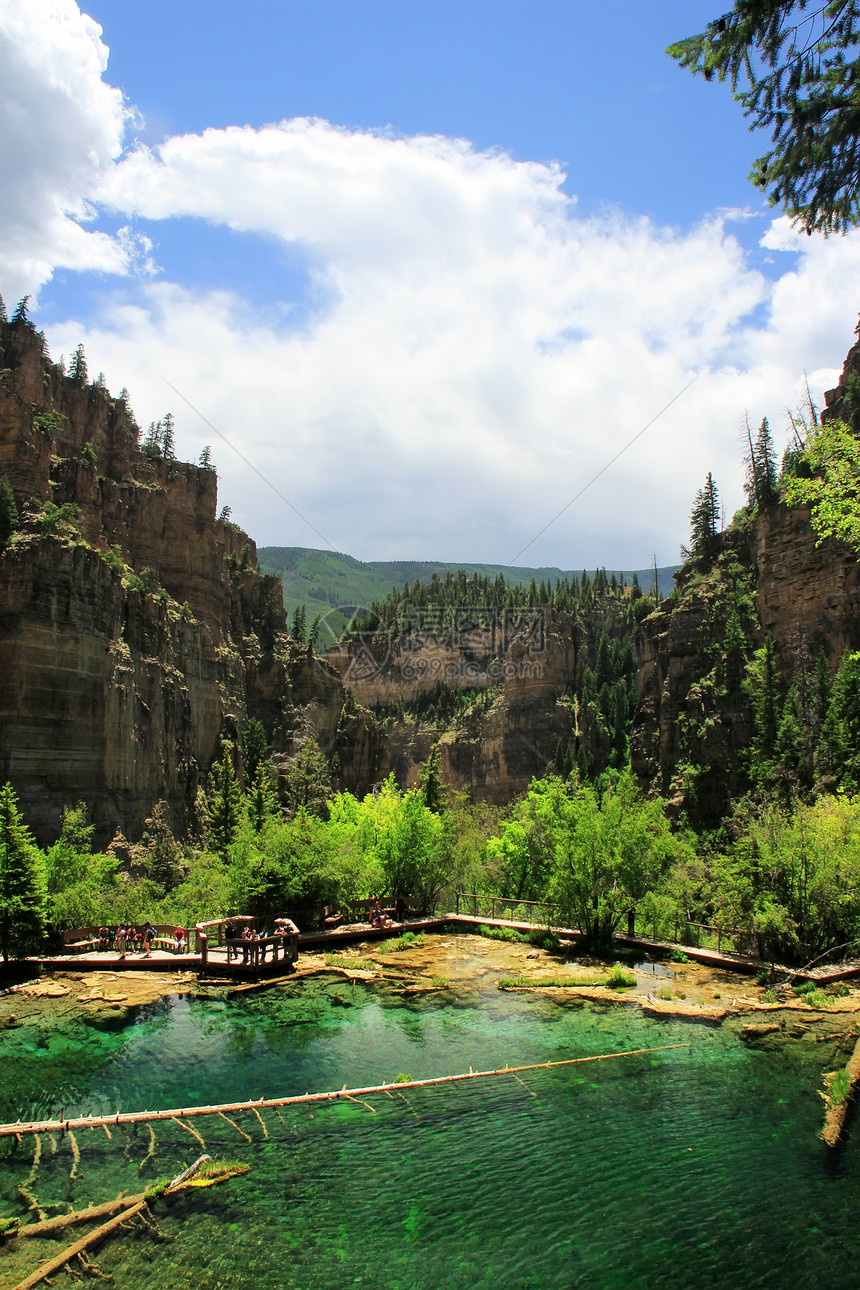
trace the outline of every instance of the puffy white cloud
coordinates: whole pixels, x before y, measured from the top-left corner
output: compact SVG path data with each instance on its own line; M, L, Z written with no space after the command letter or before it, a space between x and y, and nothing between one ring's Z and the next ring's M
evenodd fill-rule
M81 227L90 212L88 201L100 171L121 153L124 118L122 94L103 81L108 52L101 40L101 28L70 0L0 0L0 281L10 299L38 289L58 266L123 273L127 261L122 246L103 233Z
M191 455L214 436L164 384L164 377L209 418L333 546L364 558L430 557L498 561L512 558L694 377L698 379L523 556L522 563L625 565L675 561L694 493L712 469L732 509L741 501L739 430L746 410L754 422L797 401L804 367L818 391L833 382L853 328L859 238L799 240L778 220L765 237L778 269L770 278L752 266L725 213L685 231L616 213L584 219L562 189L561 169L474 150L464 141L439 137L399 138L307 120L186 135L118 159L122 107L112 90L109 112L100 99L92 121L114 121L92 163L77 169L57 210L81 211L84 193L126 221L141 221L157 244L159 222L186 215L257 235L271 248L272 280L280 273L279 247L300 248L314 277L313 307L253 318L241 295L151 279L132 305L106 302L102 315L50 329L55 352L85 340L91 370L103 369L114 389L125 384L144 424L170 407L177 415L180 447ZM320 545L320 541L259 477L214 438L224 498L260 543ZM150 248L126 229L107 249L119 265L152 269ZM103 48L90 27L89 86ZM33 225L29 234L50 262L50 238Z

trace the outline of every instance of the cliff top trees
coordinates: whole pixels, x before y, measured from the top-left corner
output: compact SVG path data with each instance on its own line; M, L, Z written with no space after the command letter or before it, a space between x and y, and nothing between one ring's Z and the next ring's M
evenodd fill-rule
M715 556L719 541L720 507L719 493L711 472L709 471L704 488L697 492L690 518L691 528L691 542L689 553L682 550L682 554L711 559Z
M811 522L820 543L827 537L836 537L860 553L860 441L852 430L842 422L834 421L811 427L805 450L805 459L813 475L809 478L793 476L785 481L785 495L789 504L805 505L811 507Z
M860 78L856 56L860 39L860 8L855 0L833 0L813 5L807 0L736 0L732 10L710 22L704 32L672 44L666 52L695 74L730 82L734 96L752 122L751 128L771 128L773 147L755 162L750 179L810 232L815 228L826 232L843 231L860 221Z

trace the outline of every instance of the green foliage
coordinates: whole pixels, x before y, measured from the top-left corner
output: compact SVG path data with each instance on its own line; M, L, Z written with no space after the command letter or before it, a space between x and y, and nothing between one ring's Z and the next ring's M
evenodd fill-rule
M331 770L315 739L309 739L292 760L284 773L283 784L283 799L286 807L292 811L303 809L317 816L324 817L328 809L328 804L332 797Z
M400 1072L391 1083L398 1084L408 1084L413 1082L413 1078L410 1074Z
M395 938L391 938L381 942L378 948L379 953L384 954L407 951L411 949L420 948L425 944L426 936L422 933L415 933L408 931Z
M210 771L206 808L208 837L213 850L223 857L237 834L242 820L242 796L235 770L232 747L225 743L222 749L222 761L214 763Z
M269 745L262 722L258 718L249 717L245 724L242 736L242 754L245 777L248 782L253 782L259 765L268 758L269 750Z
M91 442L86 442L82 450L81 457L82 461L88 464L93 464L96 460L96 454L93 446Z
M69 371L69 377L73 383L81 387L85 386L88 381L88 375L83 343L79 343L74 351Z
M155 804L151 817L146 820L141 846L144 871L148 879L165 894L170 892L180 884L183 875L182 852L174 837L170 823L168 804L162 801Z
M4 961L21 956L38 948L44 930L46 895L45 862L22 819L12 785L7 782L0 791L0 948Z
M721 512L720 500L716 484L709 471L704 487L697 492L690 518L691 537L689 554L695 558L699 558L707 562L714 558L718 550Z
M439 815L443 808L445 799L445 790L440 778L441 754L438 743L434 743L431 747L427 760L422 768L420 783L420 787L426 807L435 814Z
M63 807L60 838L45 853L45 863L47 898L47 921L52 927L63 928L96 924L101 921L108 893L115 887L117 862L111 855L93 853L93 826L87 823L87 808L83 802Z
M11 486L7 477L3 476L0 480L0 551L4 550L8 544L18 522L18 512Z
M55 408L47 412L38 414L34 418L34 428L47 433L55 438L63 431L67 418Z
M14 327L23 326L32 326L28 317L28 306L30 297L29 293L19 300L11 317L10 325Z
M816 228L826 232L843 231L858 222L860 185L857 160L859 132L857 117L858 81L857 47L860 37L857 5L837 0L808 11L806 0L736 0L732 9L710 22L704 32L672 44L666 52L691 72L729 82L734 95L755 128L771 129L773 147L755 162L750 178L809 232Z
M839 1105L844 1102L851 1088L851 1079L847 1068L842 1068L835 1074L828 1087L828 1100L830 1104L834 1106Z
M675 963L684 964L689 963L690 961L687 955L680 948L673 948L669 956L670 961Z
M79 524L80 508L76 503L68 502L59 506L49 501L43 504L41 510L30 514L30 520L37 533L77 537L81 536Z
M514 928L502 927L497 927L490 925L479 925L475 930L476 935L507 943L530 943L530 936Z
M826 538L836 538L848 544L855 552L860 553L860 440L852 428L843 422L835 420L811 427L806 443L804 457L810 473L803 477L796 475L785 481L785 495L789 504L808 506L811 511L811 523L817 535L819 546Z
M556 778L534 781L524 801L516 806L500 835L488 842L488 856L499 856L503 864L505 896L517 899L545 899L547 894L560 906L560 916L570 925L578 927L590 942L607 942L630 907L655 886L671 862L679 860L689 849L685 842L671 833L661 802L643 800L628 771L614 779L600 799L594 789L575 780L565 782Z
M609 988L616 990L627 989L636 985L636 979L634 975L626 969L620 963L616 963L609 971L607 975L606 984Z
M271 815L275 812L277 802L274 784L274 771L270 762L260 761L257 765L254 776L246 795L246 804L248 819L255 832L260 833Z

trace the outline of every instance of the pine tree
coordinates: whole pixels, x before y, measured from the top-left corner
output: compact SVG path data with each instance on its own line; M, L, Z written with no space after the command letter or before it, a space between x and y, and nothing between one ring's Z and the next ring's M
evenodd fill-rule
M428 757L422 769L420 782L419 786L423 794L425 806L435 814L440 814L444 808L445 800L445 789L440 777L441 759L441 754L438 743L434 743L431 747Z
M254 780L259 766L269 755L269 746L262 722L258 718L250 717L246 723L242 739L243 766L246 784Z
M261 761L257 766L246 800L249 821L256 833L261 832L267 820L274 814L276 807L276 797L272 782L273 774L271 764Z
M162 456L169 461L175 460L175 424L173 415L168 412L160 422L160 443Z
M856 60L860 34L860 13L856 3L824 3L813 13L804 14L805 0L737 0L731 10L710 22L704 32L672 44L666 52L684 67L709 79L729 80L734 96L752 122L750 129L770 128L773 147L755 162L749 178L807 230L843 231L860 221L860 168L857 163L860 127L857 109L860 68Z
M643 594L641 588L636 571L633 571L631 585L631 600L637 600L641 598Z
M28 315L28 306L30 295L25 295L17 304L11 319L11 325L14 326L30 325Z
M764 416L754 442L748 422L746 428L749 449L746 459L747 478L744 487L750 504L761 507L767 505L777 497L779 474L773 440L770 432L768 419Z
M327 804L332 795L331 776L330 769L325 757L314 739L309 739L286 769L283 781L283 799L287 807L293 812L303 809L311 814L323 816L327 813ZM350 694L348 689L347 700Z
M0 324L4 324L8 322L6 307L2 295L0 295Z
M229 744L224 744L222 760L213 764L209 777L209 793L207 803L208 831L212 848L223 857L240 828L242 814L242 797L233 762L233 752Z
M710 471L703 489L699 490L696 496L690 518L691 530L691 541L690 552L693 557L700 557L710 561L716 553L719 542L720 503L717 487Z
M88 372L83 343L81 342L76 346L70 366L69 375L70 379L78 386L86 386L88 379Z
M166 893L172 891L182 879L181 859L182 855L181 848L174 837L170 823L168 804L164 801L159 801L153 809L152 816L146 820L141 846L144 853L143 862L147 877Z
M306 608L304 604L296 605L293 615L290 635L299 643L305 643L306 621Z
M0 551L5 550L18 521L18 513L12 489L7 477L3 476L0 480Z
M12 786L8 781L0 791L0 950L5 961L37 948L44 930L46 895L45 862L21 816Z
M212 469L212 452L211 445L205 445L201 452L198 461L198 467L205 469Z
M772 637L768 635L762 648L756 651L752 662L748 668L748 686L752 702L755 724L755 732L751 752L751 776L755 782L766 782L776 753L779 719L779 702L774 643Z

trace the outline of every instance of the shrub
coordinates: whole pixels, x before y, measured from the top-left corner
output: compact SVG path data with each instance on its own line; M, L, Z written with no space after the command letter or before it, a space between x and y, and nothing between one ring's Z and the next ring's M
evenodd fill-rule
M609 971L607 975L605 984L612 989L625 989L630 988L636 985L636 979L634 975L626 969L620 963L616 963Z
M411 1074L402 1072L397 1075L393 1081L394 1084L406 1084L414 1082Z
M663 986L658 989L657 994L658 999L669 1001L673 998L673 991L668 987Z
M669 957L670 961L676 963L681 963L685 964L690 962L689 958L681 949L676 948L671 951Z

